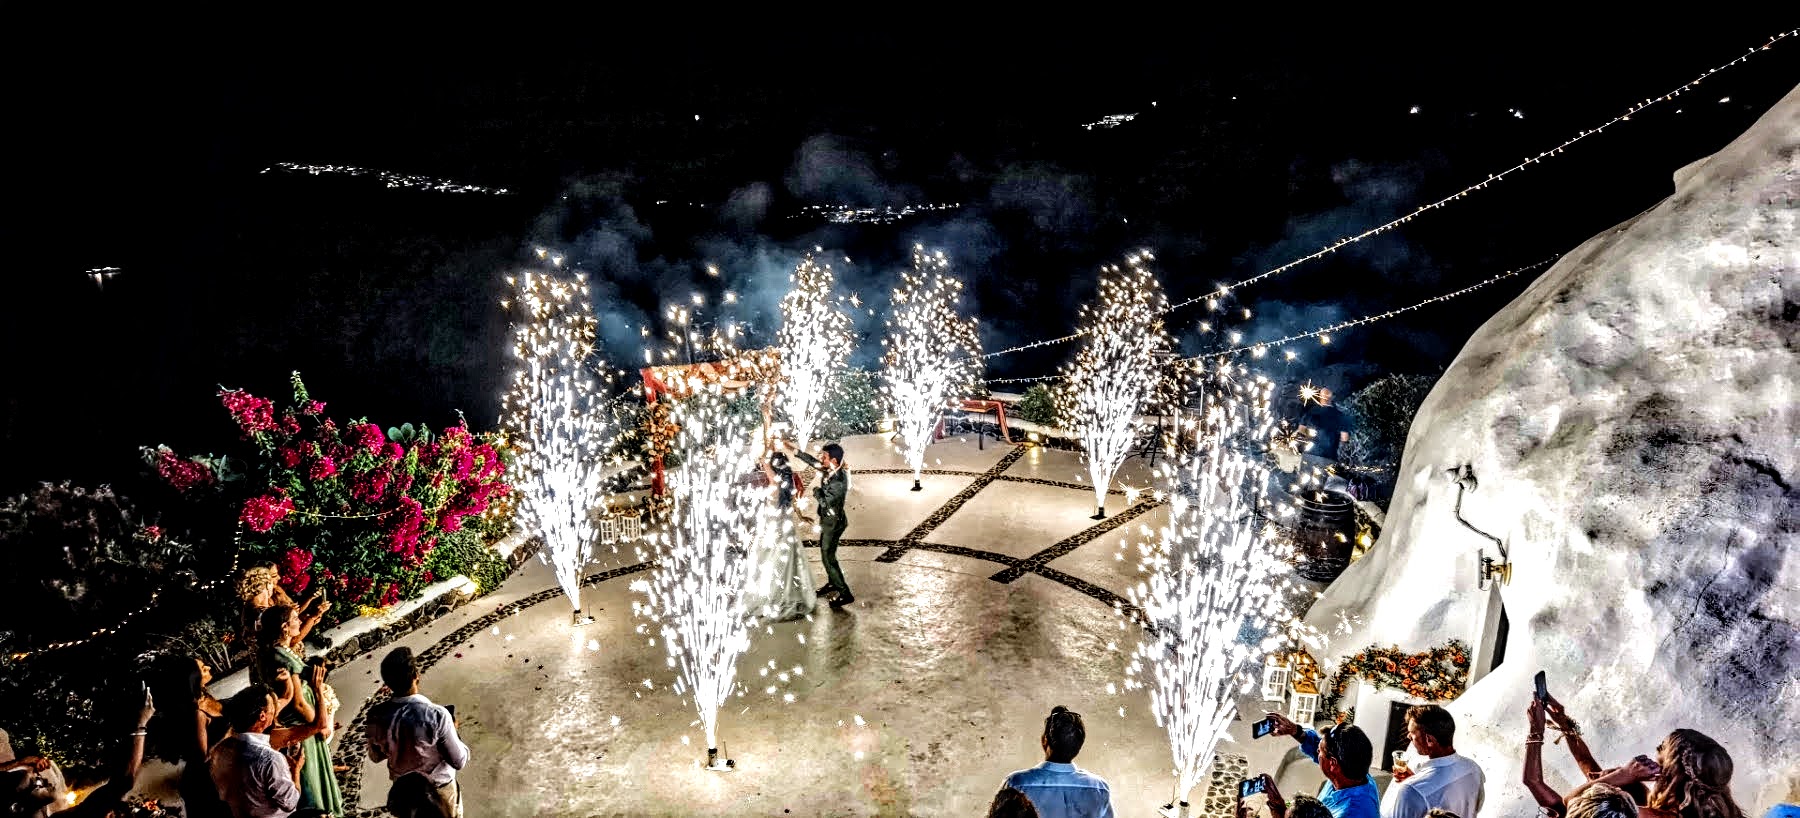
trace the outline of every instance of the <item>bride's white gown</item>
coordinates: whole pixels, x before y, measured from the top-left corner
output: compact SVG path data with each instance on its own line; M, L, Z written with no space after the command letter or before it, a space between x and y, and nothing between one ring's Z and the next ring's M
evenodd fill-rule
M761 527L762 534L751 557L747 579L745 611L763 621L778 621L800 618L810 613L816 605L816 593L808 564L802 552L797 527L790 509L782 509L776 512L778 518Z

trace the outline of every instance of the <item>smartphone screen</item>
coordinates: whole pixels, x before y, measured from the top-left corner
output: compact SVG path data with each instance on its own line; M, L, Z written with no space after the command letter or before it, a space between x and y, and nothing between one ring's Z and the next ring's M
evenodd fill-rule
M1266 718L1253 725L1252 734L1253 739L1260 738L1269 735L1272 731L1274 724L1273 719Z
M1239 799L1242 800L1265 790L1264 779L1260 776L1242 780L1239 787Z

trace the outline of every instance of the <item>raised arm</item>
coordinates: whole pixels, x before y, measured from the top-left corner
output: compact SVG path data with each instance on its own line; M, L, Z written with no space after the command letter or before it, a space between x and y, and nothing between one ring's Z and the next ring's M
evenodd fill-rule
M303 642L317 625L331 605L329 601L324 600L320 595L315 595L307 600L306 606L312 611L303 615L297 639Z
M311 708L311 714L303 713L303 717L311 719L308 724L289 727L271 727L269 733L271 746L278 749L296 744L321 733L329 727L330 712L322 705ZM325 673L323 665L312 665L309 682L313 685L316 698L322 698L319 692L323 684ZM295 702L297 709L304 704L304 697L295 692ZM295 679L290 673L290 681Z
M1564 816L1566 808L1562 798L1544 782L1542 771L1542 752L1545 718L1545 703L1534 697L1527 708L1529 730L1525 745L1522 782L1538 804L1553 816Z
M1585 778L1592 779L1603 773L1603 767L1597 762L1583 738L1578 724L1554 697L1547 696L1545 702L1546 711L1551 725L1561 732L1575 761Z

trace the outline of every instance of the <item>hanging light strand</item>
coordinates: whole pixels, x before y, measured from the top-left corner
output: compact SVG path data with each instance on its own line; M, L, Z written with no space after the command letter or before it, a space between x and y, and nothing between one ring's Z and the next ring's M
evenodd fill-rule
M1220 358L1247 351L1259 357L1270 349L1297 341L1318 337L1322 344L1328 344L1332 333L1369 324L1420 309L1433 304L1444 302L1508 278L1546 267L1562 256L1558 254L1535 263L1503 272L1463 288L1436 296L1404 307L1341 322L1307 332L1292 335L1271 341L1237 346L1215 352L1205 353L1181 360L1190 361Z
M1305 263L1331 254L1347 246L1395 228L1431 211L1468 196L1528 167L1560 154L1570 147L1657 104L1671 100L1691 90L1713 75L1743 62L1788 38L1800 35L1800 28L1776 34L1761 46L1749 48L1747 52L1728 62L1707 70L1695 78L1662 95L1643 99L1597 127L1583 130L1556 146L1524 159L1512 166L1436 201L1421 206L1406 214L1384 224L1338 240L1312 253L1256 275L1171 305L1170 311L1231 294L1233 290L1272 278ZM1065 336L1034 342L987 353L988 358L1071 341L1082 336L1084 329Z

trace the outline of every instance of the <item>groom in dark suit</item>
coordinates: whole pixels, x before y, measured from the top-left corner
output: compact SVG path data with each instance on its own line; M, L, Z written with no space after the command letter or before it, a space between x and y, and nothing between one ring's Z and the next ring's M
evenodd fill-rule
M820 456L816 459L795 448L795 456L818 471L820 475L814 494L818 501L822 558L829 584L817 590L820 596L835 591L836 597L829 603L833 608L846 606L855 600L845 579L837 558L837 550L842 536L847 527L847 519L844 506L849 486L849 471L843 460L844 454L841 444L831 443L821 447Z

